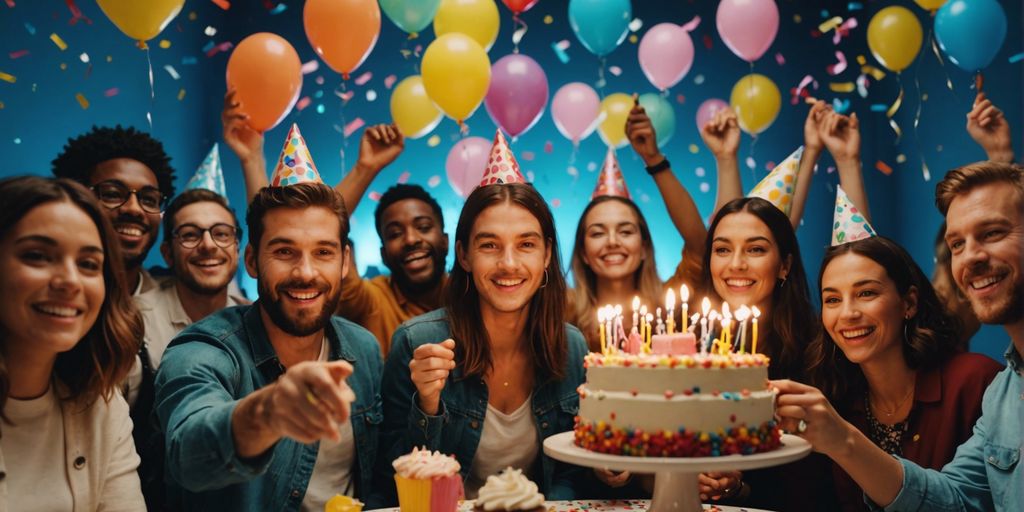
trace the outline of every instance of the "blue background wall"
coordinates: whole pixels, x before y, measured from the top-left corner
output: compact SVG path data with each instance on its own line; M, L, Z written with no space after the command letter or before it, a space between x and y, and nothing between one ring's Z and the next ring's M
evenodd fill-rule
M165 143L182 187L221 132L219 114L225 89L224 72L230 51L207 55L208 45L239 41L253 32L272 31L290 40L305 63L316 59L302 29L302 1L236 0L226 12L207 0L187 0L183 12L150 44L155 96L151 99L146 56L104 16L93 1L77 1L86 19L75 21L64 1L5 0L0 6L0 70L16 77L15 83L0 82L0 150L5 162L0 175L49 174L49 164L67 139L97 125L125 124L148 130L147 112L152 113L152 134ZM859 73L858 54L875 63L866 45L866 28L871 16L886 5L903 4L918 15L928 37L931 17L910 0L860 3L780 1L780 31L770 50L753 67L773 79L783 92L783 109L774 124L755 141L745 134L739 155L755 165L741 167L746 191L801 142L806 105L790 105L788 92L808 73L818 81L817 97L846 101L862 120L864 173L876 230L901 242L929 274L933 268L932 241L941 220L933 205L934 184L946 169L984 157L963 128L974 95L972 77L949 63L941 66L926 43L917 61L898 78L894 73L870 85L868 97L829 91L829 82L853 82ZM325 181L335 184L356 159L359 131L346 140L339 128L359 117L369 125L391 121L385 77L417 74L419 59L401 53L434 40L430 27L414 41L385 18L377 45L353 78L368 70L373 77L361 87L350 82L343 87L356 93L344 106L336 94L342 78L321 62L319 71L305 75L302 94L312 101L306 109L293 111L281 125L267 133L266 156L272 166L290 123L298 122ZM727 98L733 85L750 67L727 49L714 28L717 2L633 0L634 16L644 22L636 37L659 22L685 23L698 14L703 21L693 34L696 51L694 65L682 82L668 93L677 115L677 132L664 151L706 218L710 214L715 194L715 162L701 142L693 119L699 104L709 97ZM563 257L569 256L576 222L589 197L605 148L595 133L574 152L545 111L539 123L512 145L523 167L555 209ZM600 62L577 41L567 22L567 0L543 0L522 17L530 27L519 49L539 62L546 72L551 93L571 81L597 82ZM405 153L373 183L369 191L380 193L408 172L408 181L426 186L441 203L449 231L453 230L462 202L445 181L444 161L449 149L460 137L456 123L446 119L434 131L440 143L431 146L428 137L408 141ZM1002 1L1009 23L1007 40L986 74L986 90L1014 126L1015 148L1021 150L1023 63L1008 60L1022 51L1022 2ZM654 228L659 269L664 276L676 266L683 243L669 222L660 195L629 148L617 152L631 191ZM826 153L815 176L799 238L810 275L815 275L828 240L837 177ZM635 42L631 37L607 58L607 67L619 66L621 76L607 72L604 93L654 92L638 67ZM367 197L353 215L353 232L360 271L380 264L379 241L373 228L374 201ZM856 18L860 25L838 44L813 34L821 21L835 15ZM244 188L236 157L222 145L222 155L231 204L244 211ZM894 101L901 81L907 96L896 117L906 134L897 144L883 114L870 108ZM1009 339L1001 329L987 327L971 346L999 359ZM503 25L490 54L492 62L512 52L512 14L498 2ZM495 127L482 106L468 122L471 134L491 138ZM840 49L851 65L836 78L825 72ZM569 40L569 63L560 62L550 45ZM63 52L49 38L55 32L69 45ZM879 160L894 169L890 176L875 170ZM932 180L923 179L922 157L931 170ZM75 98L80 92L90 103L84 110ZM912 128L918 105L921 109L919 129ZM156 250L146 263L162 264ZM242 285L254 292L256 286L245 277ZM180 75L176 80L164 67L169 65ZM945 86L947 73L954 90ZM571 176L570 162L579 172Z

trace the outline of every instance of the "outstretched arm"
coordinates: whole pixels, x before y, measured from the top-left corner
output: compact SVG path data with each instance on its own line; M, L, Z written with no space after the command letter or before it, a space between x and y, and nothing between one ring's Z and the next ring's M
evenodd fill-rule
M246 189L246 199L250 202L261 188L266 187L269 183L267 174L265 157L263 153L264 135L250 127L247 122L250 117L244 113L244 108L236 98L236 89L229 89L225 96L221 117L223 128L223 139L228 146L238 157L241 163Z
M395 124L386 125L382 124L370 127L364 130L360 143L359 156L357 163L335 188L342 196L350 215L354 212L365 192L380 171L395 160L404 149L404 137Z
M967 130L970 135L984 150L989 160L998 162L1011 163L1014 159L1014 154L1009 124L1001 111L987 98L983 92L979 92L974 102L972 110L967 114Z
M862 165L860 156L861 140L859 129L859 122L856 113L846 116L833 112L825 113L820 133L825 145L833 156L838 170L841 185L853 204L863 213L864 217L870 221L870 213L866 191L861 170Z
M730 201L742 197L743 193L737 154L739 147L741 133L736 115L732 109L727 107L717 113L700 131L701 136L706 146L714 155L716 162L718 181L716 201L712 215L716 214L721 207Z
M819 126L829 109L825 101L817 100L812 105L805 120L804 131L804 150L799 165L790 216L791 223L794 229L798 227L802 218L814 170L823 148L823 142L819 132Z

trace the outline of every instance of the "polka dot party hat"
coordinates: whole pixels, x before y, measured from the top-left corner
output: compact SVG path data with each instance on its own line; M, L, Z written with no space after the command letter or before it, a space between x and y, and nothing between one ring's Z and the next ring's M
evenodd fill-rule
M219 148L216 142L210 151L194 174L189 180L184 188L185 190L200 189L204 189L212 191L227 199L226 188L219 153Z
M630 194L626 186L622 172L613 147L609 146L597 183L592 195L592 199L602 196L616 196L631 199Z
M747 197L760 197L770 202L784 212L788 214L791 208L794 189L800 160L804 149L802 145L779 164L759 183L748 193Z
M271 186L281 187L310 182L317 183L323 183L313 161L309 151L297 125L293 124L289 131L278 161L270 181Z
M484 171L480 187L493 184L526 183L526 178L521 174L519 165L509 146L507 141L500 129L497 129L487 165Z
M836 246L876 236L875 231L864 216L852 202L842 188L838 185L835 207L831 246Z

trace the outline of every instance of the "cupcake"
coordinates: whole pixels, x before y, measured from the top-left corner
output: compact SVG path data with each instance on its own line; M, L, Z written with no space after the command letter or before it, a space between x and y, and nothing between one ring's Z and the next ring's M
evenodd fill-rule
M347 496L335 495L325 505L325 512L361 512L362 510L363 504L359 501Z
M392 463L396 472L395 477L401 512L455 512L459 501L463 496L463 484L459 473L460 465L454 457L424 449L414 448L412 452L396 459Z
M485 512L542 512L546 510L544 504L544 496L538 492L538 486L524 475L521 470L509 467L498 475L489 476L484 486L480 488L475 504L474 510Z

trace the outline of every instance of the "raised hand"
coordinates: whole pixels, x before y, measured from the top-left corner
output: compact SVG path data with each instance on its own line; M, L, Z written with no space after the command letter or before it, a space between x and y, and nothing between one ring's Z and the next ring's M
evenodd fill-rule
M336 441L340 439L338 424L348 420L351 402L355 401L355 395L345 380L353 371L352 366L344 361L326 362L303 362L290 367L272 386L262 409L267 426L278 436L287 437L306 444L325 438L329 438Z
M821 136L821 126L826 116L831 109L828 104L821 100L816 100L812 105L808 112L804 126L804 142L805 150L814 151L820 151L825 146Z
M380 124L368 128L364 131L360 143L359 156L356 166L375 174L394 161L404 149L404 137L395 124Z
M657 145L656 134L652 124L643 107L639 105L637 98L634 94L634 105L630 112L626 122L625 132L634 150L641 158L647 167L660 163L664 158Z
M450 371L455 368L455 341L450 338L439 344L425 344L416 348L409 364L411 380L417 388L418 404L423 412L431 416L436 415L439 409L441 393L446 383Z
M967 115L967 122L966 129L974 141L981 146L990 160L1008 163L1014 160L1010 127L1001 110L988 99L983 92L979 92L974 102L972 109Z
M712 153L716 159L725 157L735 158L739 148L741 134L736 113L729 107L717 112L714 116L701 130L700 134L706 146Z
M236 90L230 88L224 98L224 103L221 115L224 141L243 163L249 162L258 159L262 162L264 138L263 134L251 128L247 122L249 116L245 114L242 106L236 98Z
M838 165L849 162L860 161L861 138L859 130L859 121L855 112L848 117L830 110L821 114L823 118L819 126L820 137Z

